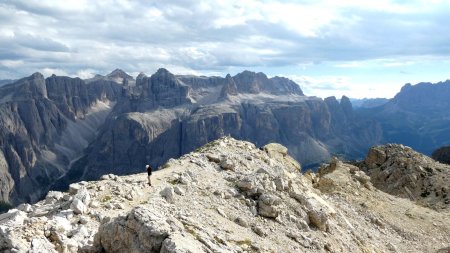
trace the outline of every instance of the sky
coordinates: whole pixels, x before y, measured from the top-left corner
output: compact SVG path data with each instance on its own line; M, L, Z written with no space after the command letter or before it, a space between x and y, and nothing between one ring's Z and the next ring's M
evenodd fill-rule
M217 75L236 74L245 70L265 73L269 76L285 76L298 83L306 95L322 97L345 95L352 98L375 97L393 97L405 83L432 82L444 81L450 78L450 0L301 0L297 1L255 0L160 0L135 1L119 0L37 0L0 0L0 79L18 79L38 71L47 76L54 74L89 78L96 74L107 74L118 67L135 76L140 72L150 75L163 67L176 74Z

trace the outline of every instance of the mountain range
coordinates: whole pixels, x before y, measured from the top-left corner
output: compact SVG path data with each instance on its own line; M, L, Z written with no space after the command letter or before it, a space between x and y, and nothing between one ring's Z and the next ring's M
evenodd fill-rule
M396 97L377 107L353 109L350 99L344 96L339 100L332 96L324 99L304 95L300 87L291 80L281 77L268 78L265 74L245 71L234 76L212 77L185 75L175 75L162 68L149 77L142 73L135 78L118 69L105 76L98 75L87 80L53 75L45 79L39 72L0 87L0 200L7 203L35 202L44 196L49 189L64 189L73 181L97 179L106 173L129 174L142 171L145 163L157 168L168 160L195 150L204 144L227 135L254 143L259 146L276 141L289 148L290 154L306 168L316 166L334 156L350 159L362 158L370 146L386 142L397 142L407 144L422 152L431 153L431 148L445 145L446 126L445 97L449 83L410 85L404 87ZM426 92L420 89L429 89L434 98L427 96L421 100L414 97ZM431 132L434 141L423 140ZM428 118L434 118L433 124L426 124ZM421 104L409 106L407 101L417 103ZM427 99L436 100L432 104ZM418 140L410 139L419 136Z

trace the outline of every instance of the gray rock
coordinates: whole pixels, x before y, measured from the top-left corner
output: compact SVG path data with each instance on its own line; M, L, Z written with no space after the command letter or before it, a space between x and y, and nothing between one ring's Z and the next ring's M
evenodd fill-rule
M76 215L77 214L84 214L88 212L88 206L85 205L82 201L83 200L78 199L74 199L71 204L70 207Z
M220 163L221 161L221 159L219 155L213 154L206 154L206 158L207 157L209 161L216 163Z
M185 191L180 187L178 186L176 186L173 188L175 193L179 195L183 196L185 195Z
M101 225L94 244L107 252L117 253L122 252L159 252L165 239L169 238L170 226L166 221L166 217L156 211L146 207L136 207L126 216L119 217Z
M182 235L178 233L174 234L172 234L166 239L163 242L160 253L181 253L208 252L208 251L199 241L192 237L187 235Z
M279 177L275 179L274 182L276 186L276 190L280 191L284 191L288 189L289 185L288 186L288 181L285 179L281 177Z
M258 235L262 237L263 237L267 236L267 232L262 228L258 226L252 226L251 229L252 227L252 231L253 231Z
M172 203L176 202L175 201L175 193L173 187L168 186L160 192L160 195L165 198L167 202Z
M57 253L56 249L55 249L54 245L45 238L40 238L36 237L38 238L33 238L31 242L31 247L29 251L29 253Z
M221 168L225 170L230 170L234 171L234 170L236 166L234 162L230 158L226 158L224 159L220 162L220 164Z
M3 226L10 227L21 226L27 218L27 216L25 212L15 209L11 209L6 213L0 214L0 225Z
M280 211L280 209L281 199L274 195L266 194L262 194L264 195L261 195L258 201L258 214L264 217L271 218L275 218L279 215Z
M33 207L29 204L25 203L21 204L17 207L18 210L28 213L33 211Z
M240 189L244 191L247 191L252 189L256 186L253 178L248 177L246 178L245 178L236 182L236 186Z
M243 218L241 217L237 217L235 220L235 222L239 225L243 227L249 227L249 225L247 221Z

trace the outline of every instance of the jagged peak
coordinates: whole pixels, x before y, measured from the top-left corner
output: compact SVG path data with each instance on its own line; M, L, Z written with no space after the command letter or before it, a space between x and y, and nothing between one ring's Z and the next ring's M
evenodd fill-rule
M145 78L148 77L145 73L141 72L140 72L138 76L137 75L136 80L140 80Z
M44 79L43 73L42 75L40 72L36 72L34 73L29 77L35 79L36 78L40 78Z
M155 79L155 78L159 79L162 78L167 79L165 78L172 79L173 79L174 83L177 79L176 76L166 69L164 68L159 68L152 76L151 74L151 79Z
M267 75L262 72L255 72L247 70L245 70L240 73L239 73L234 76L235 78L242 77L259 77L263 78L268 79Z
M325 102L329 102L338 103L338 101L336 97L334 96L330 96L325 98L324 99Z
M123 78L128 79L132 78L132 76L128 75L126 72L121 69L117 68L107 75L105 76L110 77L119 77Z
M164 68L159 68L155 73L155 75L164 75L169 74L173 75L171 72Z
M343 95L340 100L340 104L343 105L349 106L348 105L352 106L351 102L349 98L347 96Z

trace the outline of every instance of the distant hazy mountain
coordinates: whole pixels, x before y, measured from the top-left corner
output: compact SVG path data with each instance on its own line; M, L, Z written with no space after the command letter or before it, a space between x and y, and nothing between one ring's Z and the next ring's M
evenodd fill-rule
M354 108L371 108L379 106L386 104L389 100L390 99L384 98L366 98L360 99L350 98L351 103Z
M272 142L279 142L288 147L292 155L306 166L327 161L333 154L349 158L362 157L369 146L379 142L382 133L380 125L372 120L364 120L355 115L349 99L344 96L339 103L335 97L324 99L304 96L299 86L291 80L280 77L268 78L265 74L246 71L234 76L214 77L174 75L165 69L161 69L149 77L142 73L135 79L121 70L116 70L105 76L98 75L90 80L57 76L46 78L37 73L0 88L0 200L7 202L35 201L44 195L49 188L63 188L75 180L93 179L107 173L126 174L142 171L143 166L149 163L156 167L171 158L180 156L195 149L208 142L227 135L250 141L260 146Z
M450 146L450 80L434 84L430 83L421 83L414 85L406 84L397 95L382 106L371 108L361 108L357 110L357 114L362 117L375 120L381 124L383 131L383 142L401 143L412 147L420 152L431 155L432 151L442 146Z

